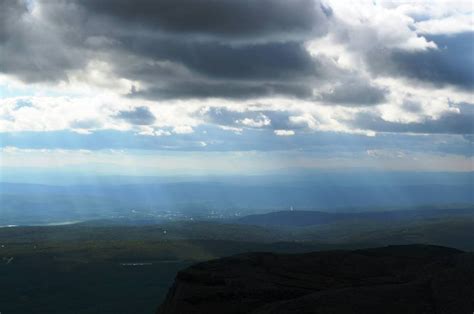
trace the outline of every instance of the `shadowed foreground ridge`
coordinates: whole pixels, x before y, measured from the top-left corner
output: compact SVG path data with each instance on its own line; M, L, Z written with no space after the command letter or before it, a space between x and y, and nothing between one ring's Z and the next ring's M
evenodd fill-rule
M157 314L243 313L262 314L273 313L277 314L304 313L378 313L402 313L471 314L474 309L474 253L465 253L451 248L423 245L408 245L349 251L331 251L299 254L248 253L197 264L179 272L165 300L158 310Z

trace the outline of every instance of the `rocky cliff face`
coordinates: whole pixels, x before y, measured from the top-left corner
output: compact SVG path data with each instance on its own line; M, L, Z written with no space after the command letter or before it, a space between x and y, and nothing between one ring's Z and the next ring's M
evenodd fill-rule
M163 304L158 309L158 314L197 314L224 313L231 314L246 313L259 314L332 313L389 314L393 313L414 314L430 313L445 314L472 314L474 310L474 254L447 248L433 246L411 245L352 251L333 251L291 255L267 253L250 253L197 264L179 273Z

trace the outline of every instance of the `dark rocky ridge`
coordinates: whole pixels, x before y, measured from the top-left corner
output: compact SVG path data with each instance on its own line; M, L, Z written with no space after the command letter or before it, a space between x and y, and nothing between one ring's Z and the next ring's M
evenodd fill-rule
M328 314L347 313L373 314L386 313L420 314L424 313L447 314L471 314L474 310L474 253L466 253L453 249L443 247L422 245L409 245L350 251L333 251L297 254L249 253L197 264L178 273L177 277L164 302L158 309L157 314L197 314L222 313L283 314L308 313Z

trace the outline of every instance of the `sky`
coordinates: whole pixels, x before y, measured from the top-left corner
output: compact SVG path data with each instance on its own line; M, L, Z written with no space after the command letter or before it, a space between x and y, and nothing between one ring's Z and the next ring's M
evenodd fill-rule
M288 169L423 171L473 171L474 111L474 37L472 1L422 1L250 0L54 0L0 0L0 175L15 175L15 171L88 172L97 174L154 175L282 173Z

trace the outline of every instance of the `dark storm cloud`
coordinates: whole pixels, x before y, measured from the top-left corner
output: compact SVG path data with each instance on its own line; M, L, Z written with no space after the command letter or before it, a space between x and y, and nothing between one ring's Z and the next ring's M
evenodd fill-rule
M442 86L448 84L469 90L474 88L474 32L470 32L448 36L447 35L431 36L427 36L427 40L435 42L439 49L429 49L425 51L412 52L397 50L373 50L368 57L370 67L373 72L388 75L402 76Z
M23 14L27 13L27 6L23 5L18 1L0 0L0 43L4 43L11 35L11 24L15 23L15 19L22 16Z
M311 87L315 79L325 79L340 72L335 65L322 57L320 61L310 55L304 46L304 40L323 35L327 32L331 9L311 0L222 0L160 0L156 1L144 0L133 1L117 0L91 1L37 1L34 5L40 8L40 14L33 16L23 1L6 1L1 10L8 17L8 27L2 27L2 44L0 48L3 57L0 61L1 71L15 76L26 82L56 82L69 80L70 71L84 69L92 59L108 63L118 77L142 81L142 90L134 92L131 96L157 99L207 97L247 98L274 95L288 95L307 98L311 96ZM228 82L238 80L245 83Z
M182 99L216 97L237 98L242 99L275 95L288 95L300 98L311 98L315 81L339 76L343 74L328 58L313 59L300 42L270 43L233 46L220 43L202 42L184 42L178 39L145 39L138 36L124 36L119 39L122 44L117 47L113 62L115 69L119 76L144 82L141 90L137 90L129 96L153 99L167 99L178 98ZM137 57L132 60L128 57L130 54Z
M361 106L376 105L382 103L386 100L386 96L387 90L378 87L371 84L365 80L344 82L337 85L329 92L321 93L321 101L351 106Z
M358 78L359 74L339 68L336 62L322 54L310 55L305 46L306 40L325 35L331 26L338 27L331 8L313 0L138 0L134 1L120 0L37 0L32 2L39 10L33 15L27 1L0 0L0 71L14 76L26 82L67 82L74 71L87 69L89 61L100 61L110 66L111 75L118 79L123 78L140 82L141 89L132 90L128 96L159 100L219 97L223 98L244 99L272 96L289 96L297 98L319 100L326 103L353 106L375 105L384 102L387 91ZM413 52L390 49L374 50L365 57L373 75L404 76L440 85L451 84L465 89L474 88L473 33L449 36L433 36L426 38L437 43L439 49ZM334 86L332 91L320 93L320 98L313 98L313 91L322 84Z
M309 34L317 33L322 35L327 29L327 9L318 5L314 0L258 0L163 0L137 0L133 1L125 0L80 0L73 2L91 15L111 18L115 23L127 26L132 25L167 33L200 34L211 37L236 38L249 38Z
M199 42L184 42L174 39L143 40L138 37L127 37L120 40L124 43L123 49L136 55L140 55L146 60L163 60L167 64L158 64L146 61L131 63L118 59L116 63L118 66L116 70L121 76L146 82L148 88L135 92L131 96L152 99L225 97L242 99L276 95L287 95L299 98L311 98L315 82L319 80L330 79L344 75L331 61L323 57L314 60L300 42L295 42L255 44L235 47L219 43Z
M170 82L163 86L155 86L139 91L132 91L127 95L131 97L160 100L173 99L211 98L213 97L233 99L245 99L256 98L266 96L276 96L280 95L293 96L300 98L306 98L311 96L312 90L307 86L295 84L273 83L258 82L254 83L218 82L211 83L197 81L190 81Z
M189 42L165 39L147 40L138 36L131 36L121 39L124 48L137 55L155 60L165 60L178 63L197 73L210 77L237 79L272 79L276 80L290 78L302 78L306 76L316 75L318 71L323 71L323 65L312 58L301 43L294 42L280 43L256 44L235 47L218 43Z
M354 127L367 130L371 130L379 132L402 133L440 134L458 134L462 135L467 134L474 134L474 105L459 105L460 113L447 113L437 119L427 119L421 122L405 123L392 122L384 120L381 117L374 114L364 113L358 114L352 123Z
M77 30L66 33L67 25L56 25L32 15L27 1L13 0L0 1L0 72L13 74L27 83L45 81L54 82L68 80L67 71L84 67L88 56L79 48L72 48L67 42L78 38L73 34L81 31ZM68 16L63 16L64 22Z
M316 58L310 55L304 45L304 40L326 34L332 10L312 0L285 1L281 0L210 0L196 1L192 0L126 1L119 0L91 1L36 1L41 10L41 19L31 16L25 2L14 1L9 18L12 22L7 31L9 38L1 45L2 55L9 55L0 61L1 71L14 75L27 82L52 81L68 81L70 71L84 69L90 60L100 60L110 65L116 76L142 82L140 89L133 89L128 96L156 100L218 97L222 98L245 99L272 96L287 96L312 100L314 86L323 81L337 80L350 74L338 68L333 61L323 56ZM348 85L347 91L337 87L336 93L324 96L324 100L337 103L349 101L359 106L364 100L372 104L382 100L381 92L372 87Z
M122 119L126 121L131 124L138 125L150 125L154 123L156 119L154 115L150 111L147 107L138 107L133 110L129 111L120 111L115 117L119 119Z

